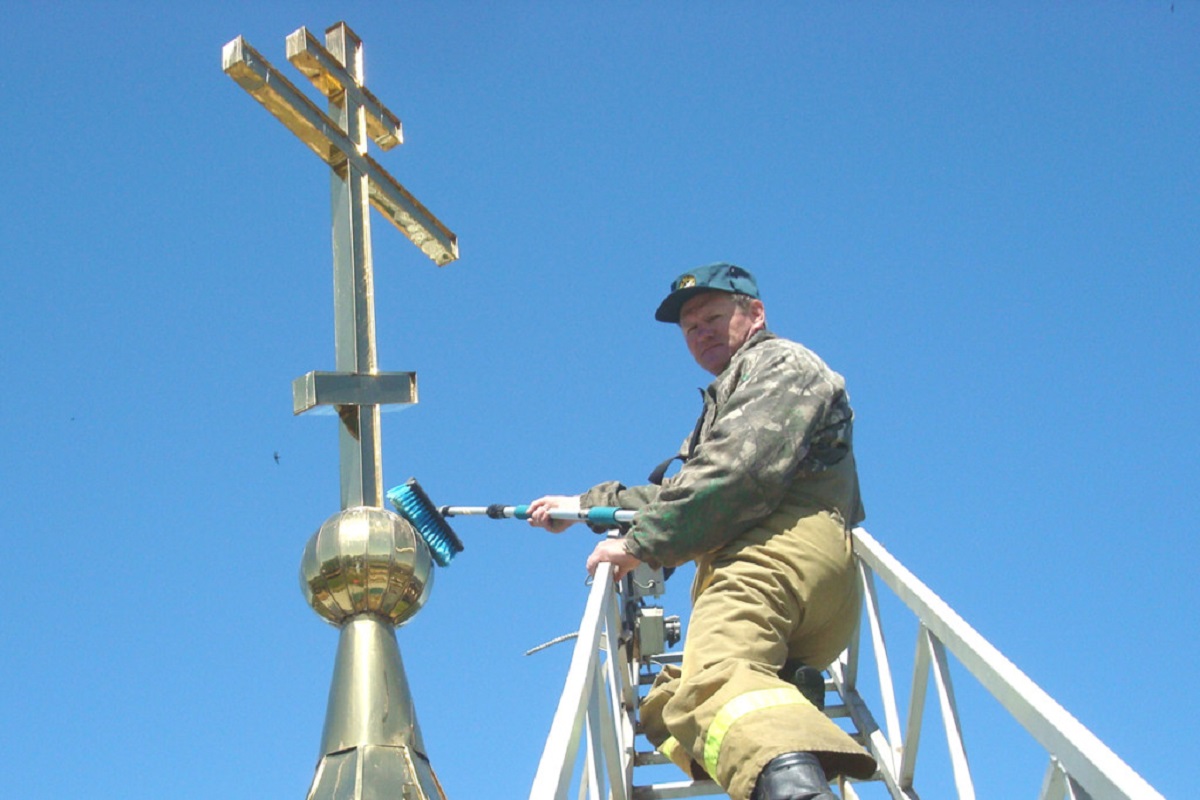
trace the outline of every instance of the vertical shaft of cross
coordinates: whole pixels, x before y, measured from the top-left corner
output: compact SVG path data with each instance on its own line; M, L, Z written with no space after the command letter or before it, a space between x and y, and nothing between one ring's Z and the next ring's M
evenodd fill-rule
M331 172L332 236L333 243L336 369L340 372L364 375L377 373L368 176L349 158L342 167ZM340 426L339 435L341 507L383 505L382 465L379 405L339 405ZM361 155L367 153L367 135L364 111L356 93L345 91L329 99L329 115L338 123ZM326 47L361 86L364 82L361 40L343 23L327 30Z

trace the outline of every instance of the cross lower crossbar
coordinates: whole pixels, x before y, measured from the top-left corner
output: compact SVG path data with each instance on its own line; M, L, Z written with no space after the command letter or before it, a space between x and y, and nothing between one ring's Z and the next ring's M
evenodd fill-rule
M409 372L397 372L362 374L314 371L295 379L293 383L293 411L296 416L318 406L333 405L365 405L412 404L418 403L417 394L416 374Z

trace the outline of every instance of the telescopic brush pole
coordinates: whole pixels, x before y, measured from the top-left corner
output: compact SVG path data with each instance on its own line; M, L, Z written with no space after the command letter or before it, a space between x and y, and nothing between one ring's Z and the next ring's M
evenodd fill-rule
M583 521L591 524L616 526L631 522L635 519L637 511L612 507L593 507L588 509L580 510L552 509L549 513L550 518L560 520ZM529 505L506 506L497 504L484 507L465 507L445 506L439 507L439 512L443 517L462 516L487 516L493 519L514 518L524 520L529 519Z

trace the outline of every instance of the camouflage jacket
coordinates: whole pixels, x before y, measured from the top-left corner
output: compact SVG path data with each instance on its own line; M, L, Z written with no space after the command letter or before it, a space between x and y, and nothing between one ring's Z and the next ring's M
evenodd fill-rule
M640 509L626 539L626 549L653 566L675 566L720 547L766 519L785 501L810 513L821 508L838 512L849 527L864 519L852 450L852 413L842 378L809 349L764 330L752 336L735 354L727 368L703 391L704 409L694 431L681 448L682 467L662 484L628 487L614 481L598 485L581 496L581 506L615 506Z

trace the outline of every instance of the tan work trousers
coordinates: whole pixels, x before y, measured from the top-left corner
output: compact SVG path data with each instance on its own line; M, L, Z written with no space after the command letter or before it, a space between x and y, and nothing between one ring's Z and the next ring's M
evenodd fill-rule
M748 800L763 767L776 756L791 752L815 752L827 773L869 778L877 766L871 756L778 674L787 660L825 669L849 643L860 614L860 599L849 535L839 515L785 504L763 523L724 547L697 560L692 611L681 668L665 667L641 705L642 730L651 742L696 779L710 774L734 800Z

